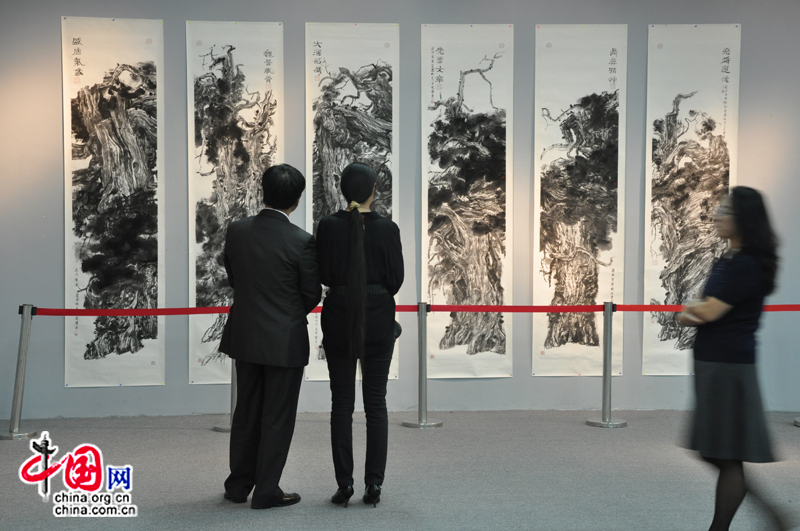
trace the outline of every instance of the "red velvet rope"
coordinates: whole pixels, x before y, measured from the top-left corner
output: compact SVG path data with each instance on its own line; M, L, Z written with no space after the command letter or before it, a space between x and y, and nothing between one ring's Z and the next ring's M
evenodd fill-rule
M136 309L65 309L43 308L34 307L34 315L57 316L150 316L173 315L212 314L229 313L230 307L226 306L216 307ZM430 305L430 312L458 312L481 313L488 312L511 313L580 313L603 312L603 305L541 306L464 305ZM625 312L678 312L682 310L682 305L640 305L620 304L616 306L616 311ZM777 312L800 311L800 304L778 304L764 306L764 311L771 312ZM419 305L396 305L396 312L418 312ZM320 313L322 306L318 306L310 313Z
M650 312L656 311L669 312L679 312L683 309L681 305L637 305L619 304L617 307L617 311ZM763 311L768 312L800 311L800 304L777 304L775 305L766 305L763 307Z
M800 311L800 304L777 304L773 305L765 305L763 309L764 311L777 312L796 311Z
M679 312L683 309L681 305L631 305L619 304L617 307L617 311L650 312L656 311L669 312Z
M212 314L229 313L230 307L223 307L174 308L161 308L149 309L145 308L127 309L67 309L35 308L35 315L64 316L148 316L171 315L208 314Z
M489 305L431 305L431 312L468 312L472 313L489 312L512 313L558 313L603 312L603 305L543 306L511 306Z
M145 309L141 308L133 309L60 309L35 307L34 315L59 316L150 316L173 315L219 314L230 312L230 306L221 306L219 307L209 307L165 308ZM396 305L396 312L418 312L418 305ZM310 313L321 313L321 306L317 306Z

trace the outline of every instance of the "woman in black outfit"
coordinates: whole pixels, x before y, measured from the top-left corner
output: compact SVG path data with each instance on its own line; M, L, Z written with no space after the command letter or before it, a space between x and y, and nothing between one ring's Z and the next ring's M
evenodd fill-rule
M395 341L395 296L403 281L404 271L399 229L394 222L370 211L377 179L375 172L366 165L354 163L343 169L340 186L349 208L321 219L317 229L318 259L322 283L330 288L323 304L321 322L332 395L331 430L332 453L338 490L331 499L333 503L346 505L353 494L352 416L354 412L356 360L361 360L362 384L367 433L364 503L379 503L387 459L388 419L385 397L389 370Z
M777 244L761 195L754 188L734 187L730 195L723 198L714 220L718 235L729 242L728 251L714 264L700 301L687 304L679 316L681 325L698 327L694 348L696 411L693 423L690 447L699 452L700 456L719 470L714 517L709 531L728 530L735 513L748 492L767 509L780 528L784 526L775 510L768 506L745 480L743 462L770 462L774 459L765 420L755 367L756 342L755 333L758 327L765 296L774 291L778 258L776 252Z

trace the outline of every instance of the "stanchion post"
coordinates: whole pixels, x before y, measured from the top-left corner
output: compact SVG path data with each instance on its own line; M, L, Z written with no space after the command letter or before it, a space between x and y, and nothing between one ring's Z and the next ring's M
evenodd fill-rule
M605 302L603 313L604 321L603 362L603 382L602 413L600 418L595 417L587 419L586 423L591 426L609 428L619 428L627 426L626 420L611 418L611 391L612 369L612 332L613 314L615 310L614 304L610 302Z
M800 417L796 417L794 421L794 425L800 427Z
M214 431L223 432L231 432L231 428L236 405L237 391L237 380L235 364L235 360L229 358L231 365L231 402L229 420L227 424L214 425Z
M415 428L430 428L441 427L444 423L441 421L427 419L427 314L429 311L429 305L421 301L418 306L419 359L418 405L418 422L404 421L403 426Z
M19 429L24 391L24 386L26 366L33 312L33 305L25 304L20 307L20 313L22 317L16 374L12 407L11 418L9 424L9 433L0 435L0 440L15 440L30 439L38 436L38 432L19 433Z

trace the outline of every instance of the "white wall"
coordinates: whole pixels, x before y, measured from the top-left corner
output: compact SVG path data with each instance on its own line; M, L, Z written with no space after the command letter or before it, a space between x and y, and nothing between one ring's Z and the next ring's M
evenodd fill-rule
M743 28L739 147L739 182L766 191L783 245L779 290L769 303L800 303L800 285L793 274L800 260L800 245L791 230L799 225L800 106L798 102L800 39L800 4L795 0L746 1L718 0L592 0L349 0L229 1L195 0L32 0L28 2L4 2L0 8L0 154L2 158L0 218L0 419L10 416L19 331L18 304L29 303L43 307L64 307L64 195L59 17L63 15L163 19L165 36L166 134L166 191L167 307L188 305L185 20L238 20L285 22L286 95L286 161L304 171L304 22L399 22L401 47L400 122L402 169L399 204L405 205L401 225L408 277L398 299L405 305L418 301L420 218L420 23L515 23L514 283L516 304L531 304L534 29L536 23L627 23L629 28L625 287L623 303L642 302L642 251L644 243L644 158L647 28L648 23L741 23ZM190 386L188 382L188 318L168 316L166 386L150 387L64 389L63 318L36 317L33 324L23 418L221 413L229 408L229 386ZM514 378L473 380L432 380L429 384L429 406L431 410L562 409L599 408L600 378L531 378L531 316L514 314ZM761 376L767 409L800 411L800 365L795 350L800 314L766 314L760 339ZM613 379L615 408L690 408L692 379L685 377L641 377L641 314L625 314L624 376ZM414 316L402 313L401 378L389 383L389 410L413 410L416 406L416 325ZM327 411L330 397L327 382L303 382L300 411ZM292 219L302 226L303 205Z

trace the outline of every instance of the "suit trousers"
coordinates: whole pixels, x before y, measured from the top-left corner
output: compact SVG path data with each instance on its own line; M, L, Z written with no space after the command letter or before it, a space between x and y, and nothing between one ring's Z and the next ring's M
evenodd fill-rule
M237 401L231 425L230 452L230 474L225 483L225 489L231 496L245 498L253 490L251 503L254 508L271 507L282 492L279 488L279 483L287 458L295 426L296 414L300 388L302 381L303 367L288 368L271 366L236 360L237 384Z
M363 398L367 431L365 473L364 480L365 485L382 485L386 466L388 441L388 416L386 402L387 381L392 357L393 349L378 355L371 354L367 349L361 368ZM329 351L327 361L332 395L331 430L332 453L337 484L339 488L345 488L354 484L353 476L352 419L355 402L355 390L356 360L344 359Z

